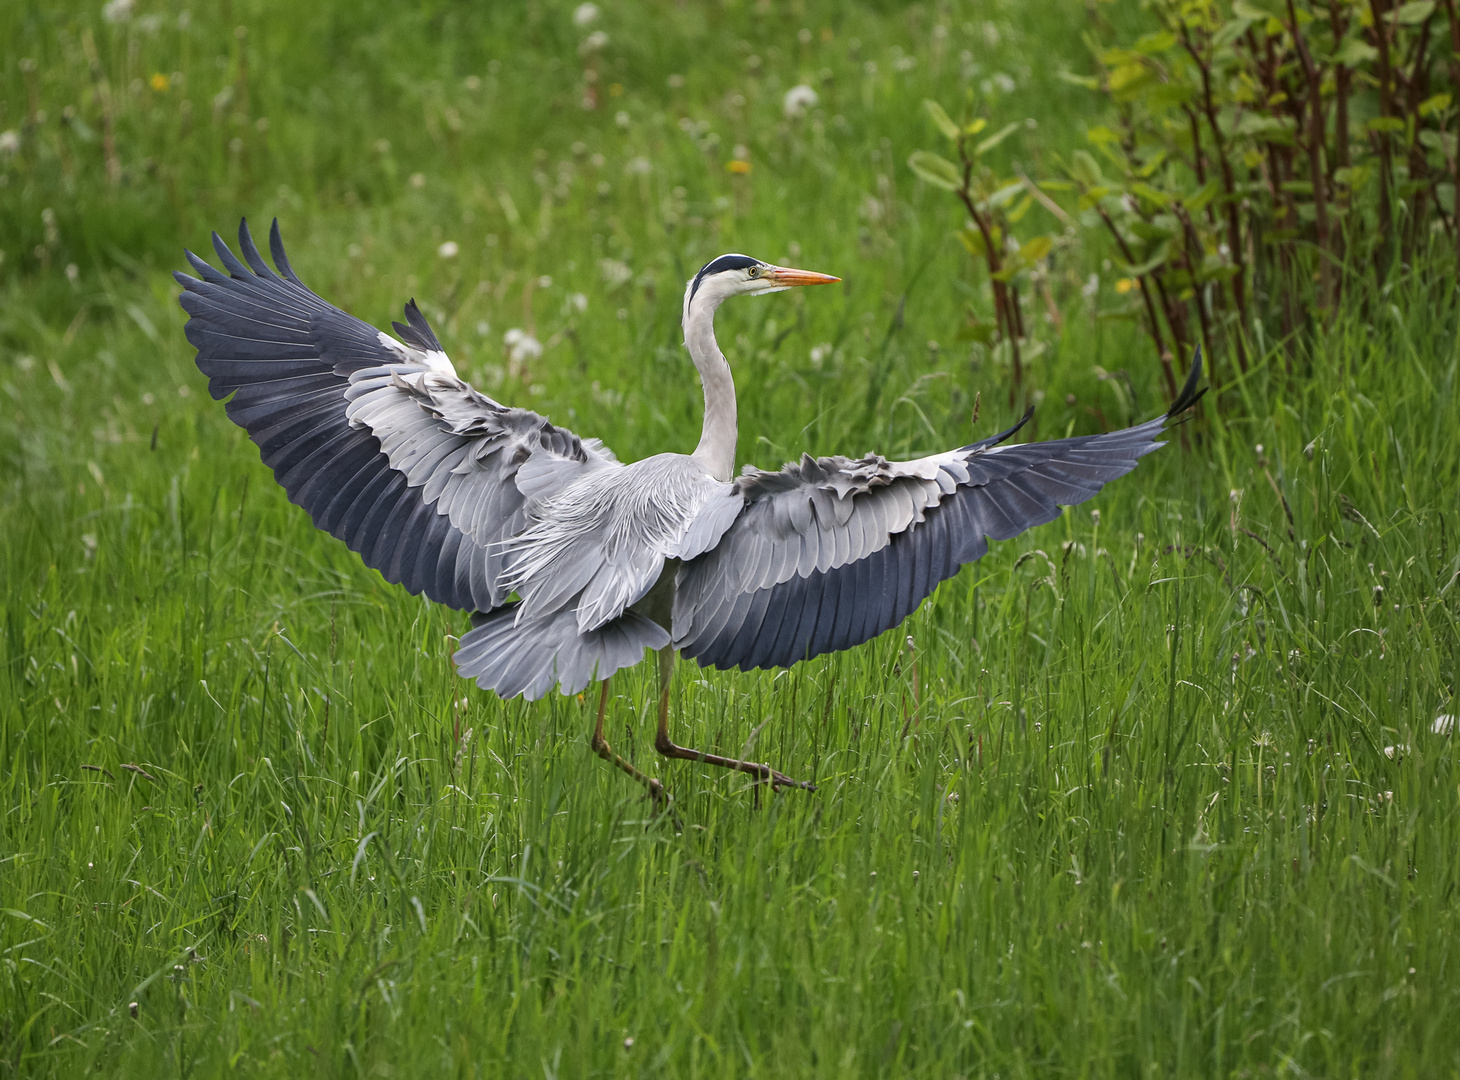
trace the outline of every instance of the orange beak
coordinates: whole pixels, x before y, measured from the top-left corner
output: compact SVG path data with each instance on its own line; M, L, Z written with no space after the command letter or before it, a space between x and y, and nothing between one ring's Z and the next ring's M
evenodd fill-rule
M803 286L827 284L839 282L840 278L811 271L782 267L773 267L765 276L769 278L777 285L786 287L795 286Z

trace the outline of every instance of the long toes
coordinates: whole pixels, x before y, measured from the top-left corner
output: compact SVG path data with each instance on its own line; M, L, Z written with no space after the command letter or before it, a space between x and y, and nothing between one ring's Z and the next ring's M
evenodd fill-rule
M793 787L810 791L816 790L815 785L809 782L799 781L789 777L775 770L770 769L769 781L774 789L778 789L782 787Z

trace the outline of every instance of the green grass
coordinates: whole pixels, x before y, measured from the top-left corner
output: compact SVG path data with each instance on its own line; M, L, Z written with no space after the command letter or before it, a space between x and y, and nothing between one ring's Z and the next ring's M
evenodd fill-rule
M742 459L769 467L802 451L907 454L967 442L971 400L982 391L981 435L1006 418L1007 374L955 336L969 305L989 318L987 293L954 242L955 208L908 175L905 156L935 138L918 102L960 93L963 52L1018 83L990 112L1040 122L1008 154L1033 159L1077 144L1089 102L1055 77L1057 55L1078 68L1084 13L1051 3L604 5L599 109L587 111L570 5L234 5L230 17L140 3L128 24L44 3L5 6L0 129L23 133L20 151L0 159L0 628L0 1075L958 1076L1454 1076L1460 1073L1457 905L1460 781L1454 739L1430 731L1437 713L1454 714L1460 589L1456 314L1416 281L1344 314L1311 350L1278 351L1134 474L1056 522L1003 545L940 589L903 628L855 651L776 673L677 672L680 741L764 758L820 787L756 800L744 779L654 756L652 664L614 679L610 737L675 793L682 832L654 819L637 789L588 750L594 698L503 703L455 680L448 657L465 619L388 586L287 502L193 369L168 271L243 213L281 216L296 268L323 296L378 322L414 293L469 377L635 457L694 444L699 396L676 334L682 280L709 255L733 249L843 275L846 287L728 305L719 326L741 388ZM1065 329L1031 368L1041 438L1158 412L1157 365L1132 325L1093 317L1114 293L1080 294L1103 253L1074 251L1051 274ZM101 106L81 38L89 27L110 88L120 177L107 179ZM501 341L517 325L551 345L530 371L511 371ZM822 96L810 117L785 119L780 95L807 78ZM724 169L737 142L749 150L750 175ZM601 259L624 262L634 278L611 286Z

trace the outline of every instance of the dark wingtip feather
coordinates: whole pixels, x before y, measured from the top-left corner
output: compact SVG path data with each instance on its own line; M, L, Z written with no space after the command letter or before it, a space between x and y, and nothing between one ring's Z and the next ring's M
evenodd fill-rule
M271 255L278 272L291 282L299 286L304 287L292 268L286 256L282 240L278 219L274 218L271 225L270 234L270 243Z
M260 277L269 280L277 280L277 276L267 265L260 254L248 228L246 218L240 218L238 240L241 253L254 273Z
M1208 388L1197 389L1197 384L1202 373L1202 355L1199 345L1194 354L1193 361L1182 389L1176 400L1166 414L1167 419L1173 418L1195 406Z
M417 305L413 297L405 306L404 313L408 323L393 322L392 326L403 341L425 351L445 352L436 336Z
M999 444L1011 437L1027 424L1034 414L1034 406L1030 405L1018 422L1006 430L995 435L975 442L962 448L967 451L982 450Z

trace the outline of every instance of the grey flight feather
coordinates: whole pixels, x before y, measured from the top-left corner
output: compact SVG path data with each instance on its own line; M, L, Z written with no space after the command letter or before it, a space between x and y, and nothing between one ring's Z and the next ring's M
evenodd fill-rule
M1157 447L1166 422L1196 403L1200 361L1198 353L1181 396L1167 415L1132 428L1097 435L1009 446L999 444L1020 427L948 453L908 462L891 462L873 455L860 459L807 457L774 473L748 468L734 484L744 506L715 548L678 569L673 616L674 646L704 666L747 669L781 666L862 643L901 623L938 584L987 552L988 540L1003 540L1058 517L1062 507L1083 503Z

